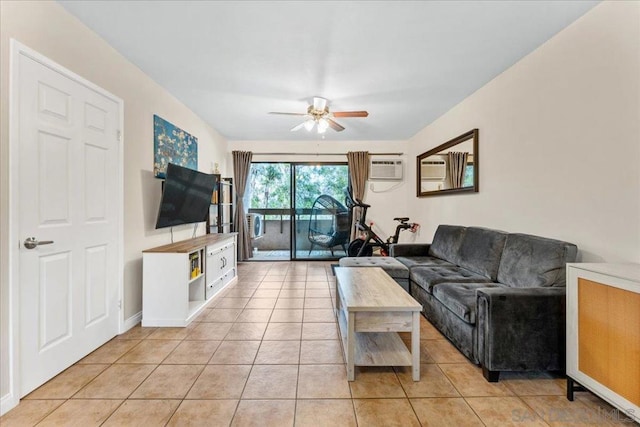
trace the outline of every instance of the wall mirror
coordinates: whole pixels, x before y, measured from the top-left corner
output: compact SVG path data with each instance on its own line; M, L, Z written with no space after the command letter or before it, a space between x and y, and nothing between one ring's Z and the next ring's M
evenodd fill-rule
M423 197L450 194L456 194L462 192L478 192L479 188L478 129L474 129L445 143L417 156L417 197Z

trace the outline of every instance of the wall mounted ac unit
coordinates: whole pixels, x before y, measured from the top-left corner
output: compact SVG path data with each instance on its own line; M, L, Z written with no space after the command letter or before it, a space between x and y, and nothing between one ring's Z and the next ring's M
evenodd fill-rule
M247 216L249 233L251 238L257 238L262 236L264 232L264 218L262 214L254 213L248 213Z
M424 181L444 181L446 172L446 161L443 159L426 159L421 161L421 179Z
M369 167L369 180L380 180L399 181L403 179L403 160L381 159L371 159Z

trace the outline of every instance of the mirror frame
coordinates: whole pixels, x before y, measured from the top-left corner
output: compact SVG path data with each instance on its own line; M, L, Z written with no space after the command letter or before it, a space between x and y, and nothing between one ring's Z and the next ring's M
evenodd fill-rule
M479 153L478 148L479 134L479 130L476 128L438 146L417 156L416 163L417 170L416 171L417 180L416 197L424 197L440 195L457 194L463 192L479 192ZM473 140L474 172L474 183L472 187L468 187L427 191L421 191L421 161L428 157L466 141L471 139Z

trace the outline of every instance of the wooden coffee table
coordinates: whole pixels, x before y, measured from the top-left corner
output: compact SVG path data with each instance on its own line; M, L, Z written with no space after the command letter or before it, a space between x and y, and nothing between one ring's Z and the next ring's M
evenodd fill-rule
M336 279L336 314L340 328L347 365L347 376L349 381L355 380L355 366L412 366L413 381L420 381L420 317L421 305L407 293L379 267L339 267L335 269ZM411 332L411 352L407 347L396 332Z

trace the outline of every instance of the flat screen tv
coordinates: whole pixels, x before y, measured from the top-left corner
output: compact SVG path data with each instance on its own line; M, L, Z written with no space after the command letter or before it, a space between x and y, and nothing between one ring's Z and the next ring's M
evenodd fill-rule
M216 181L215 176L179 166L171 163L167 167L161 202L157 218L156 229L206 221L207 216Z

